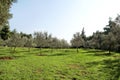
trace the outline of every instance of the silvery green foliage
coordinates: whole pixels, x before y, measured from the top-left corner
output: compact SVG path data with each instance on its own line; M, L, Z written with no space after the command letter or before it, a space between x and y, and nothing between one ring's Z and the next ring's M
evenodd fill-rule
M12 34L10 38L6 41L7 46L10 47L23 47L24 45L24 41L25 43L24 38L23 39L19 33L15 33L13 34Z
M35 46L34 41L32 38L26 38L25 44L24 45L25 47L29 47L30 48Z
M34 35L34 40L37 47L43 47L44 46L45 38L44 34L41 32L35 32Z
M82 38L80 33L78 32L74 34L72 39L71 42L72 47L77 47L78 48L79 47L83 47L84 45L84 40Z
M52 35L47 33L48 32L35 32L34 35L34 41L36 45L36 47L43 48L41 47L46 48L65 48L69 46L69 44L67 43L68 42L63 39L62 40L55 37L52 37Z

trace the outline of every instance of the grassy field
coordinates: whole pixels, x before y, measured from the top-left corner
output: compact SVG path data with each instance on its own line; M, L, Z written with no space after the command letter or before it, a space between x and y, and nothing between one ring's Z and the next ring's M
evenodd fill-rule
M51 51L51 49L42 49L41 53L43 54L41 56L40 53L39 49L31 49L31 52L29 52L28 53L27 48L17 48L16 53L12 53L9 48L2 48L1 46L0 51L0 80L120 80L120 54L118 53L112 53L111 55L107 55L107 52L98 50L90 50L79 49L79 54L78 52L77 54L75 49L56 49Z

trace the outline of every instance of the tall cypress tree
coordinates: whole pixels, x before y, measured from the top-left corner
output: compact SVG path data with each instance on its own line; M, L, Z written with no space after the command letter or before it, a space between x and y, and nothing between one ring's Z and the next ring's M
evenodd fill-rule
M9 25L5 25L0 32L0 35L3 40L7 40L9 38L10 34L10 32Z

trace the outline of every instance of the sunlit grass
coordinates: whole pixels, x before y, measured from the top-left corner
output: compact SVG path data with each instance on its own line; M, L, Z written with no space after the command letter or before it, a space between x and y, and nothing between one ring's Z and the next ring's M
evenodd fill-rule
M18 48L16 49L16 53L12 53L10 50L10 48L2 48L1 46L0 51L0 57L6 56L10 56L14 59L8 59L0 60L0 80L75 80L73 79L80 80L120 80L120 55L117 53L112 53L112 55L103 55L107 53L104 51L93 50L89 50L79 49L79 53L76 52L76 49L53 49L51 52L51 49L43 49L40 51L39 49L33 48L32 48L30 52L29 52L27 48ZM38 55L41 53L43 55Z

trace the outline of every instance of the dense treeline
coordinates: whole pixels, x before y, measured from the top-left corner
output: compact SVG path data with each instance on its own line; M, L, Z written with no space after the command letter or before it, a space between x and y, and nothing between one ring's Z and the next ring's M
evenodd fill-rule
M77 33L73 35L73 37L71 41L72 47L76 47L76 48L80 47L87 48L91 48L104 50L108 50L110 54L110 51L116 51L120 52L120 15L119 15L114 19L116 20L112 20L110 17L108 24L108 26L107 24L105 28L104 26L104 30L103 32L99 31L94 32L92 35L93 36L86 37L85 35L84 28L81 33L80 35L80 32L77 32Z
M95 49L108 50L110 54L110 51L118 51L119 53L120 49L120 34L119 36L120 32L120 15L118 15L115 20L109 19L108 26L107 24L105 28L104 26L104 31L100 32L102 31L97 31L92 34L92 36L90 36L86 37L85 33L84 28L82 29L81 33L79 32L75 32L77 33L73 34L73 38L71 40L71 46L70 43L69 45L67 41L63 39L59 39L55 37L51 37L53 36L47 32L36 32L33 34L27 34L22 32L18 33L16 30L10 31L9 26L8 24L4 25L0 32L0 45L3 46L14 47L14 51L16 48L17 47L28 47L29 51L31 47L42 48L71 48L69 47L73 48L77 48L77 52L78 52L78 48L90 48Z
M108 50L110 54L110 51L118 51L119 53L120 49L120 34L119 36L120 32L120 15L118 15L115 20L109 19L108 26L107 24L105 28L104 26L104 31L100 32L102 31L97 31L92 34L92 36L90 36L86 37L85 33L84 28L82 29L81 33L79 32L75 32L77 33L73 34L73 38L71 40L71 46L70 43L69 45L67 41L63 39L59 39L55 37L51 37L53 36L47 32L36 32L33 34L27 34L22 32L18 33L16 30L10 31L9 26L8 24L4 25L0 32L0 45L3 46L14 47L14 51L16 48L17 47L28 47L29 51L31 47L42 48L71 48L69 47L73 48L77 48L77 52L78 52L78 48L90 48L95 49Z

